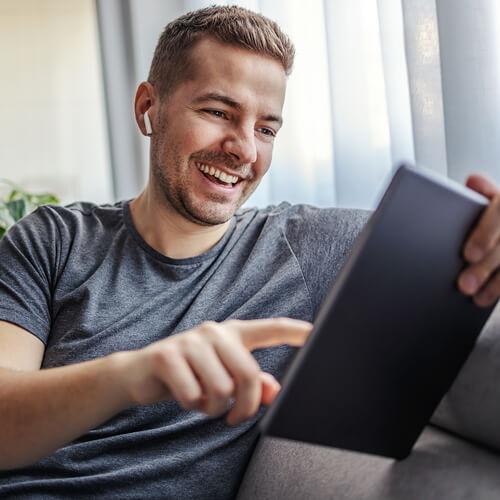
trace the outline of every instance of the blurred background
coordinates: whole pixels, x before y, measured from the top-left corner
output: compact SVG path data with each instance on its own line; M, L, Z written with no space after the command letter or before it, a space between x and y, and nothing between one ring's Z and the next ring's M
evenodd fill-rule
M284 108L285 123L277 139L272 168L248 204L261 206L284 200L316 204L372 208L397 161L406 160L422 164L461 182L472 172L483 172L500 182L500 2L494 0L250 0L230 3L256 10L277 21L295 43L297 54ZM0 0L0 92L3 112L0 122L0 178L8 178L26 189L54 192L64 203L78 199L101 203L134 197L145 184L148 168L148 140L140 134L134 121L133 104L137 85L146 78L156 42L165 24L183 13L215 2L188 0Z

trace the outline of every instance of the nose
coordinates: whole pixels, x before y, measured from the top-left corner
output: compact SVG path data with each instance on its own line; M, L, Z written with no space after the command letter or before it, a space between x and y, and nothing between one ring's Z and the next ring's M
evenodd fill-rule
M257 154L256 147L254 129L249 127L248 129L241 128L235 131L225 138L223 145L223 150L242 164L250 164L255 162L257 158Z

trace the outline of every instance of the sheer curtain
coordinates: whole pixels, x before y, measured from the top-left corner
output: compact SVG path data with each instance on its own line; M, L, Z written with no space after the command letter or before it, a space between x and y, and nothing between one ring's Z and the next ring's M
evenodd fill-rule
M289 81L284 113L285 121L276 144L272 168L248 204L263 205L284 200L316 204L373 208L396 162L403 160L417 162L462 182L469 172L481 171L500 182L500 19L499 4L493 0L352 0L248 0L237 4L260 12L277 21L295 42L297 53L295 67ZM107 96L115 96L108 100L109 131L116 143L111 145L115 178L120 178L123 185L115 185L117 198L134 195L144 181L147 169L147 141L134 130L132 110L133 95L136 85L146 77L156 41L164 25L183 12L209 5L212 1L114 0L97 0ZM112 134L116 127L121 127L120 134Z

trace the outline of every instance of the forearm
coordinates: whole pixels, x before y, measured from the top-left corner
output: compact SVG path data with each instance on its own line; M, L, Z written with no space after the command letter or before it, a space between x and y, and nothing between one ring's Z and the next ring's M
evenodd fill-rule
M52 452L102 423L132 404L123 382L123 354L118 354L91 361L58 368L27 372L0 368L0 469L9 469L27 465Z

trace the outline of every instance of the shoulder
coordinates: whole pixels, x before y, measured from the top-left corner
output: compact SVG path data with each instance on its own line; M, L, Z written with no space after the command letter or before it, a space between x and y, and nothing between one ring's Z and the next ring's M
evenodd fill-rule
M359 209L335 208L322 208L304 204L297 204L293 205L287 202L259 209L253 208L241 210L237 215L240 219L251 218L257 221L263 221L283 231L286 237L295 240L307 239L327 235L333 239L340 237L352 239L356 237L370 216L371 212Z
M86 240L89 236L99 239L110 233L109 226L122 224L122 215L124 202L120 202L114 205L101 205L78 202L66 206L46 205L42 206L16 223L9 230L1 240L4 249L8 246L42 251L49 254L54 254L69 248L79 240Z
M112 205L110 204L100 205L88 202L76 202L65 206L51 205L46 205L39 207L36 211L22 219L18 224L21 228L36 228L37 232L44 231L49 228L56 229L62 235L69 233L73 235L79 232L84 232L119 222L122 220L123 208L126 202L119 202Z
M123 213L124 207L128 202L121 201L114 204L97 204L89 202L75 202L65 206L51 205L45 205L39 208L33 215L38 214L42 216L47 216L63 224L79 223L84 224L97 220L104 221L112 221L121 218Z
M309 292L314 314L316 313L331 283L336 277L352 247L354 242L370 216L370 212L356 209L330 208L321 208L303 204L293 205L285 202L279 205L267 207L262 209L248 209L243 211L238 215L243 219L248 219L251 224L257 224L259 237L265 237L266 241L286 241L286 247L293 256L301 271L303 279Z

